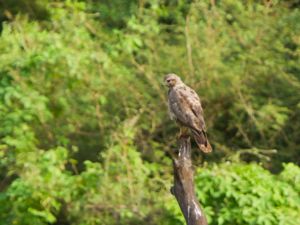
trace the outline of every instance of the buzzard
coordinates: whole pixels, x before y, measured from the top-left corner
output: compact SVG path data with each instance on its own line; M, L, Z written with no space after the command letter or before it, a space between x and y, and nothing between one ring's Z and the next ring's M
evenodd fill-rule
M180 136L187 135L187 131L189 128L198 146L203 152L207 153L212 151L212 148L208 140L206 132L206 126L204 121L203 112L199 96L197 94L193 89L183 83L181 79L175 74L167 74L164 80L166 85L169 87L168 96L168 100L169 112L171 119L175 120L180 126Z

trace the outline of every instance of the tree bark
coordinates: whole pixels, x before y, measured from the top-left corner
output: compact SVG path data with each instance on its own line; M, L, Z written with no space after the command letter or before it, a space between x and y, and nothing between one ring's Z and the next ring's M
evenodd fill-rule
M177 157L173 158L174 178L174 185L171 189L171 193L175 196L182 212L185 218L187 225L207 225L207 221L203 210L195 195L194 182L193 174L194 174L192 167L191 150L191 145L189 137L180 137L179 142L179 152Z

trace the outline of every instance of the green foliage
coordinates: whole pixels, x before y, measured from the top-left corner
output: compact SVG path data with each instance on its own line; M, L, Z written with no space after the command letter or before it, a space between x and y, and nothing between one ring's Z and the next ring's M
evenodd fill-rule
M135 118L124 124L124 127L120 127L119 133L117 135L118 142L111 145L102 155L103 164L95 163L88 161L85 162L86 169L76 179L77 188L72 193L76 193L73 197L70 207L70 216L79 224L137 224L143 222L148 215L148 224L157 224L156 222L159 218L154 217L150 219L151 214L155 214L156 207L164 199L155 198L158 194L165 195L159 190L154 192L150 192L161 187L165 181L160 178L155 170L155 164L148 164L142 161L140 154L133 145L132 138L132 128ZM152 204L152 209L148 207Z
M288 224L295 225L300 223L298 215L300 208L300 197L299 192L293 183L289 182L288 174L299 175L300 168L292 164L286 165L284 170L277 176L273 175L268 171L255 164L245 165L241 164L223 163L209 168L199 169L196 179L197 187L197 193L202 202L209 217L209 221L213 224Z
M177 129L168 119L166 103L166 91L162 84L163 75L170 72L177 73L200 94L204 108L209 136L215 151L207 160L217 162L223 157L231 156L239 149L254 149L256 153L261 149L277 149L279 153L263 166L280 174L274 175L258 164L244 164L240 162L213 164L197 171L197 193L203 204L211 224L299 224L300 190L299 148L300 124L300 76L300 13L296 1L277 2L243 1L226 0L222 1L95 1L91 0L45 1L14 0L0 2L0 19L2 23L0 44L0 224L72 224L85 225L108 224L173 224L183 225L184 220L176 202L169 192L172 180L172 164L166 153L176 146L175 134ZM252 161L252 156L245 156L246 161Z
M292 186L293 186L295 190L299 193L300 193L300 182L299 184L300 178L300 172L299 167L291 163L289 163L284 165L284 171L281 172L280 177L280 178L286 182L287 182Z
M14 180L7 190L1 194L1 212L0 216L1 220L0 224L20 224L24 225L29 224L44 224L56 222L56 217L61 208L62 200L67 201L70 197L71 193L68 187L72 185L73 178L70 175L65 169L65 165L67 158L67 150L60 147L60 148L49 150L46 152L42 151L21 153L18 156L18 162L22 164L22 168L18 174L18 178Z

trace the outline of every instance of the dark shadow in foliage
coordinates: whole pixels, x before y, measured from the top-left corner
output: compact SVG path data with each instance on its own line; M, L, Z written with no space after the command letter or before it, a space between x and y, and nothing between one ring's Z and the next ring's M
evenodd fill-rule
M24 14L28 16L30 20L48 20L50 15L46 7L47 3L47 1L43 0L0 0L0 33L2 30L2 23L5 21L9 21L13 19L17 14Z
M137 0L117 0L113 1L109 0L88 0L88 10L92 12L97 14L97 19L98 19L104 23L108 28L117 28L121 29L126 27L127 19L129 19L133 13L137 11L138 5L139 4Z

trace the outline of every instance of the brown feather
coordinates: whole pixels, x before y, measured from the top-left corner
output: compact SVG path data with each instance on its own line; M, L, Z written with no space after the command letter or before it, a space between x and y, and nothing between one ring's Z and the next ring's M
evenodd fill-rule
M205 153L207 153L212 152L212 148L207 138L207 136L205 132L206 131L198 131L194 129L191 129L193 136L200 150L201 150Z

